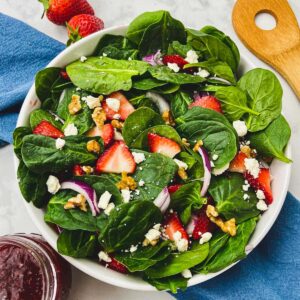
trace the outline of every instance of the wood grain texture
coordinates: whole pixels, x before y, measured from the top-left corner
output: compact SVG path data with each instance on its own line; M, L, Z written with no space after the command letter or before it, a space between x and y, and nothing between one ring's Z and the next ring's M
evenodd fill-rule
M232 13L232 20L234 28L239 37L242 41L253 53L276 69L289 83L300 101L300 32L297 20L291 8L286 0L237 0ZM256 25L255 20L256 15L265 12L271 14L275 19L277 24L275 28L270 30L265 30L261 29Z

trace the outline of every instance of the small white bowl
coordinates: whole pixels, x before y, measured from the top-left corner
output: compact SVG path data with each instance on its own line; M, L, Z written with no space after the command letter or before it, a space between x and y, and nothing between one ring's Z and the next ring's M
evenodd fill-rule
M275 159L270 167L273 175L272 189L274 197L274 202L263 215L258 223L254 233L247 247L247 254L256 247L268 232L274 223L281 209L285 199L289 183L291 168L291 164L286 164ZM96 262L85 259L77 259L65 256L64 257L67 261L80 270L93 277L104 282L120 287L136 290L151 291L155 290L155 288L138 277L130 275L125 275L106 268ZM75 60L77 60L82 56L88 56L92 54L98 42L104 34L124 35L128 26L119 26L103 30L87 37L67 48L63 51L49 63L48 67L63 67ZM51 227L44 222L44 214L43 210L35 208L32 204L28 204L24 199L24 203L31 218L43 236L54 249L57 250L56 246L57 234ZM29 113L40 106L39 100L37 99L34 84L27 94L19 115L17 126L25 126L29 124ZM190 286L206 281L220 274L234 265L234 264L219 272L206 275L195 275L188 281ZM246 57L242 55L240 67L240 73L243 73L255 67ZM291 157L291 151L289 145L286 150L287 157ZM15 168L17 171L18 160L15 156Z

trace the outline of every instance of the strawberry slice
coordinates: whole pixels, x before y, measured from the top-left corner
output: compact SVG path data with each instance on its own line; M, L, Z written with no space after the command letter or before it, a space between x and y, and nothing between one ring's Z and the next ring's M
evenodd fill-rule
M254 178L250 173L246 172L244 174L244 178L248 181L250 185L255 191L260 190L262 190L265 196L265 200L268 205L272 203L273 201L273 197L271 187L271 181L270 170L267 168L261 168L259 173L258 178Z
M128 273L128 269L122 264L118 261L110 254L111 262L107 262L101 261L101 265L102 264L113 270L114 270L120 273L126 274Z
M105 124L102 128L102 134L101 136L104 142L105 147L108 147L106 146L110 145L114 138L114 129L112 125L110 124Z
M174 185L168 186L168 191L170 194L175 192L183 185L181 184L176 184Z
M240 151L239 151L237 155L235 157L231 162L229 167L229 171L233 172L244 173L246 170L244 163L244 161L247 157L248 156L244 153Z
M165 55L162 60L165 65L167 65L169 63L175 63L179 66L178 67L182 69L185 64L189 64L188 63L184 58L179 55L175 54L176 55Z
M181 234L181 238L184 239L188 240L188 235L177 214L178 213L171 213L167 215L164 223L165 233L171 241L175 240L174 235L177 231L178 232Z
M96 126L92 128L85 134L89 137L98 137L96 136L100 137L98 136L102 137L102 129L101 129Z
M47 121L43 120L34 128L33 133L34 134L46 136L53 138L60 138L64 137L64 135L60 130L55 127L50 123Z
M124 172L128 173L132 173L135 171L136 165L134 158L132 154L129 149L123 141L115 141L99 158L96 164L96 171L99 173L120 173Z
M156 134L152 133L148 133L148 143L150 152L156 153L160 153L171 158L172 158L181 151L181 147L174 141L168 138L160 136Z
M73 168L72 172L74 176L83 176L84 174L84 172L81 166L77 164L78 165L74 165Z
M221 105L217 98L213 97L215 96L210 95L204 96L199 95L195 96L195 101L189 105L189 109L190 108L197 106L205 108L214 110L220 113L222 113L222 110Z
M193 239L196 240L200 239L203 233L210 232L211 232L215 229L215 225L209 219L206 214L206 209L207 205L205 205L199 212L196 216L195 221L195 226L193 231L192 234Z
M132 105L122 93L118 92L115 92L111 94L106 98L111 98L118 99L120 102L120 106L118 111L115 111L108 106L106 101L105 99L102 103L102 106L106 114L107 118L107 119L111 120L115 118L115 115L120 115L120 119L123 120L124 120L135 110L133 106Z
M61 70L60 72L60 76L64 79L68 81L70 81L70 77L69 76L65 70Z

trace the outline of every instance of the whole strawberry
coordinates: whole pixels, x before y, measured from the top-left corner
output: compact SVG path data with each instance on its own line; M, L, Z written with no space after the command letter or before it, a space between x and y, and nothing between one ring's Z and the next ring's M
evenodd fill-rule
M95 16L86 14L82 14L72 17L71 19L67 24L67 25L69 40L67 44L68 45L77 41L84 37L85 37L104 28L104 24L102 20L99 18Z
M43 4L47 17L52 23L59 25L63 25L67 22L74 16L80 14L85 14L94 15L94 10L86 0L37 0Z

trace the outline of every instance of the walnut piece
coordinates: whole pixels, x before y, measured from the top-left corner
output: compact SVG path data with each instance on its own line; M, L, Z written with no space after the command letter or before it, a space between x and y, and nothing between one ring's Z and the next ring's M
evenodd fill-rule
M101 149L101 147L99 143L95 140L91 140L87 142L87 150L90 152L99 153Z
M188 176L184 168L183 167L179 167L178 172L179 177L184 180L185 180L189 177Z
M251 155L251 148L247 145L241 145L240 150L241 152L245 154L249 159Z
M82 170L88 175L92 174L94 172L94 168L90 166L82 166Z
M158 243L159 239L154 240L150 241L146 238L145 238L142 244L144 246L148 246L150 244L152 246L154 246Z
M162 118L165 122L166 124L171 126L175 126L175 123L171 114L170 111L164 111L162 114Z
M122 172L122 177L121 181L116 184L118 189L120 190L127 189L127 188L131 190L135 190L137 186L137 184L133 178L134 177L128 176L126 172Z
M92 118L97 127L101 129L103 127L104 123L106 120L106 115L104 111L101 107L96 107L93 112L92 114Z
M122 129L124 125L124 123L118 120L115 119L111 121L111 125L115 128L118 129Z
M203 147L203 142L204 141L201 140L197 141L198 142L194 145L193 150L194 152L198 152L199 149L202 145Z
M72 96L71 101L68 106L69 113L72 115L74 115L80 111L82 107L81 104L80 100L80 96L75 94L73 95Z
M190 142L189 144L186 138L182 138L182 140L181 140L183 145L187 147L191 146L190 145Z
M70 198L64 206L64 209L72 209L77 207L81 210L86 212L87 210L86 198L81 194L79 194L75 197Z

